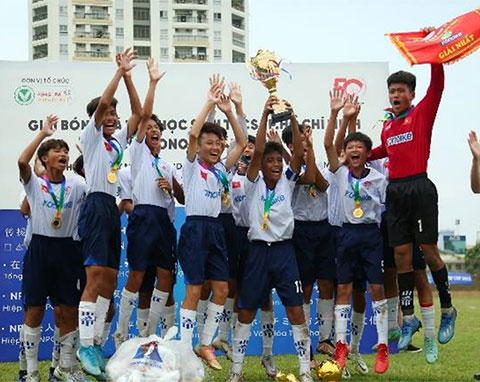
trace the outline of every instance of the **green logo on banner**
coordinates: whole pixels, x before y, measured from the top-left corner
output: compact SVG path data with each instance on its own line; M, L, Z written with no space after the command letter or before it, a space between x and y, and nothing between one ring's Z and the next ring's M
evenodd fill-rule
M27 86L21 86L17 88L16 88L14 92L14 98L17 103L18 104L23 106L30 105L33 101L35 97L35 93L33 89L31 87Z

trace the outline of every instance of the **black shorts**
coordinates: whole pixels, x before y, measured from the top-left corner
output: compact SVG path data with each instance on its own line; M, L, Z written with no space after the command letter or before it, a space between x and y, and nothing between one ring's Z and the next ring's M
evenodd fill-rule
M424 244L430 244L437 243L438 237L438 195L435 185L427 178L427 174L425 173L399 179L391 179L387 188L386 203L387 207L389 243L393 247L409 243Z

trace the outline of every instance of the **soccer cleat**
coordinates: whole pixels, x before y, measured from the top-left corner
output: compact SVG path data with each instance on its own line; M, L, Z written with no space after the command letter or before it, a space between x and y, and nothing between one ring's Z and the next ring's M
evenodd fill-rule
M69 372L61 369L60 366L57 366L54 370L52 374L52 377L55 378L55 381L59 381L66 382L68 381ZM50 379L49 380L50 382Z
M41 378L40 377L39 371L38 370L31 373L27 373L25 381L28 382L40 382Z
M351 352L349 356L349 360L350 358L355 364L355 368L357 372L363 375L367 374L369 370L368 367L362 357L360 353L358 351L356 352Z
M265 370L266 373L268 377L273 378L276 376L279 371L278 370L275 365L274 358L270 355L265 355L267 356L263 356L261 360L261 364Z
M17 381L18 382L25 382L26 380L27 371L25 370L19 370Z
M432 364L436 362L438 357L438 352L437 345L434 338L425 337L424 339L425 357L427 363Z
M228 341L227 340L219 339L218 338L214 340L212 344L214 348L224 353L225 355L228 360L232 360L232 348Z
M127 337L123 335L120 332L116 331L113 337L115 346L115 350L118 350L123 343L127 340Z
M413 318L409 320L405 319L403 320L403 324L401 330L402 334L400 339L398 343L398 350L400 351L405 349L409 345L412 340L413 335L423 326L416 316L413 316Z
M92 382L91 380L87 378L83 372L81 370L77 369L78 370L72 371L69 375L69 377L68 382Z
M440 326L438 334L438 342L441 344L445 344L449 342L453 337L455 333L455 324L457 316L457 310L452 306L452 313L442 313L441 318Z
M346 364L346 359L348 355L349 351L347 344L342 343L341 341L337 341L335 354L334 358L338 363L341 368L344 368Z
M474 378L475 380L479 380L480 382L480 373L476 373L475 375L474 373Z
M317 350L316 348L318 354L322 354L326 355L330 357L333 357L335 353L335 347L331 341L327 339L318 343L317 348Z
M351 374L348 368L348 367L345 366L342 370L342 379L349 379L351 378Z
M57 382L61 380L55 374L55 369L57 368L50 367L49 370L49 374L48 381L51 382Z
M77 357L84 371L90 375L97 376L101 374L101 371L99 366L98 361L97 353L93 345L86 347L80 346L77 351Z
M96 376L97 381L107 381L107 377L105 372L103 371L99 374L101 375Z
M222 367L216 358L214 352L214 348L211 346L200 346L198 356L204 360L210 368L214 369L215 370L222 370Z
M422 352L423 349L415 346L411 344L410 344L402 351L412 353L417 353Z
M304 373L299 376L299 382L314 382L314 380L309 372L305 373Z
M97 357L99 367L102 372L105 372L106 364L103 354L103 349L101 345L94 345L94 347Z
M226 380L226 382L243 382L243 375L241 374L234 373L230 371L230 372Z
M388 341L391 342L400 340L402 333L400 328L398 327L394 328L396 329L389 330L388 335Z
M378 345L377 352L375 362L374 371L379 374L381 374L385 373L388 369L389 365L388 352L388 347L386 344L382 343Z

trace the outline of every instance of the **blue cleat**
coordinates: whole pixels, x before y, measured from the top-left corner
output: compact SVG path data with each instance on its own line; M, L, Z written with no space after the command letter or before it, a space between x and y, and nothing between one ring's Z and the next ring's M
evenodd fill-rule
M105 372L106 364L103 354L103 350L102 346L98 345L94 345L95 350L97 357L99 367L102 372Z
M455 333L455 324L457 316L457 310L452 306L452 313L442 313L440 326L438 334L438 342L441 344L447 344L453 337Z
M26 381L27 371L25 370L19 370L17 381L18 382L24 382Z
M438 352L437 345L434 338L426 337L425 336L424 340L425 358L427 362L427 363L432 364L436 362L438 357Z
M413 316L413 318L409 320L404 319L403 324L401 330L401 335L400 339L398 343L398 349L399 351L403 350L408 347L408 346L412 340L413 335L423 326L416 316Z
M90 346L86 347L80 346L77 352L77 357L80 362L82 367L85 371L87 373L94 376L99 376L101 373L100 366L99 368L97 353L94 346Z

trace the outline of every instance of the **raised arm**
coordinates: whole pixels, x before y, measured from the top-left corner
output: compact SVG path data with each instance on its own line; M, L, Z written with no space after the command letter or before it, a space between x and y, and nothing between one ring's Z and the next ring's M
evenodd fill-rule
M127 133L127 139L134 135L142 118L143 112L140 100L132 79L132 72L133 71L129 70L124 73L123 77L129 98L130 101L131 115L127 123L128 132ZM120 62L120 65L125 64L129 64L133 59L137 58L136 52L129 48L125 52L123 58Z
M468 142L472 153L472 165L471 169L470 180L471 188L474 193L480 193L480 142L478 141L476 133L472 130L469 134Z
M51 136L56 130L54 126L58 121L58 117L54 114L50 114L45 120L42 128L32 141L21 154L18 160L18 165L21 179L25 185L30 181L32 170L29 163L35 154L37 149L45 138Z
M243 102L241 90L240 86L236 83L232 81L229 85L229 97L234 104L237 117L242 118L246 118L246 114L244 113L243 106Z
M187 157L190 162L193 162L195 158L197 146L197 141L206 118L211 109L215 104L219 102L220 98L223 93L224 85L223 79L218 75L214 75L212 78L211 85L207 95L207 99L199 114L195 120L193 124L189 133L189 143L187 151Z
M265 104L260 123L256 136L255 150L247 172L247 178L253 182L257 177L260 170L266 143L266 136L267 124L269 116L273 111L273 104L278 103L278 99L275 95L270 95Z
M331 111L330 116L324 138L324 147L326 152L330 167L330 172L335 172L339 166L339 161L338 159L339 155L335 146L333 143L335 132L335 127L339 111L342 109L345 103L345 99L342 91L333 89L329 94L330 96L330 105Z
M295 114L292 109L291 117L290 115L290 120L292 128L292 134L293 154L290 161L290 167L296 174L300 173L303 160L304 151L301 134L299 128L297 120ZM286 102L287 106L291 108L290 104Z
M116 55L117 69L114 76L105 90L101 97L98 105L94 115L95 117L95 125L97 129L100 128L102 122L104 118L106 111L110 105L116 91L119 83L121 79L125 74L127 72L131 71L135 65L130 62L134 57L133 53L127 54L128 50L123 53L119 53Z
M313 148L312 130L310 126L303 131L304 138L307 145L306 168L305 172L301 175L296 184L310 184L315 183L315 170L316 166L315 161L315 156Z
M282 140L275 129L272 128L268 130L267 135L268 141L271 141L279 143L282 147L282 156L284 160L287 164L289 164L291 159L291 155L288 150L283 143Z

